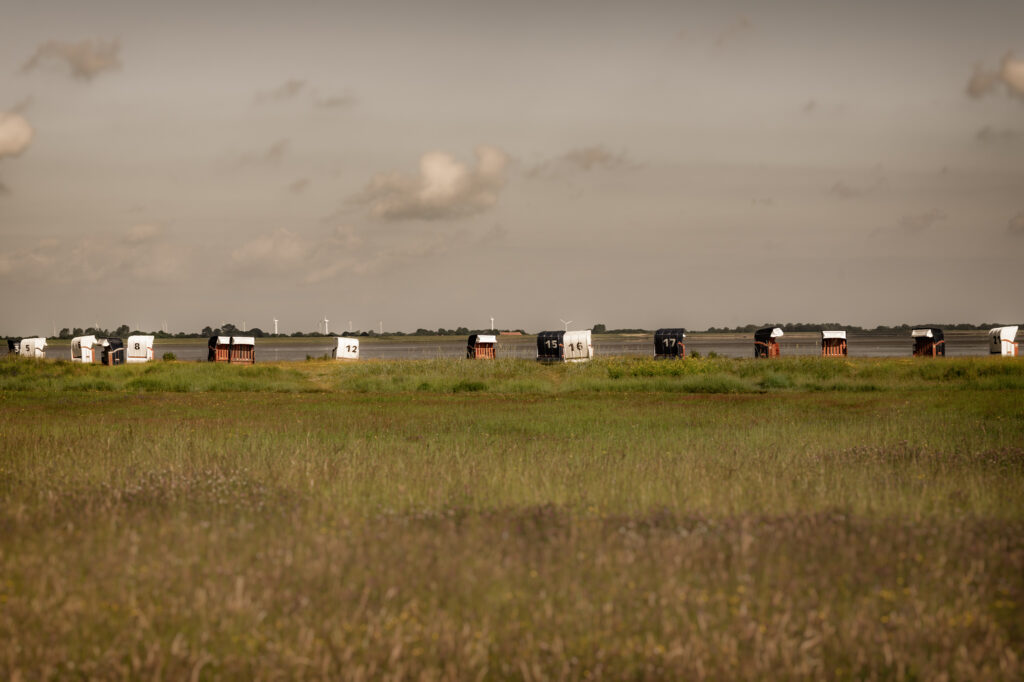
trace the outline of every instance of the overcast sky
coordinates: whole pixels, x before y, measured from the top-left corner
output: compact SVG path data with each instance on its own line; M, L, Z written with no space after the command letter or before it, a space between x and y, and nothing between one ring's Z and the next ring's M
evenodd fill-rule
M333 329L356 328L479 327L558 328L564 318L576 328L734 325L762 321L836 321L867 326L923 321L1022 321L1024 312L1020 273L1024 246L1024 2L771 2L427 1L170 3L7 0L0 19L0 333L26 335L64 326L119 325L190 330L227 321L281 331L312 330L326 314Z

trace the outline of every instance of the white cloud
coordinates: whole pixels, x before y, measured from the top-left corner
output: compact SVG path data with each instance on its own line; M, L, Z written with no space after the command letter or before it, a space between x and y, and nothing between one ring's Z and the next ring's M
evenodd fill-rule
M34 131L26 119L21 114L0 112L0 159L10 156L17 157L27 149L33 139Z
M318 89L301 79L293 78L270 90L257 92L254 97L254 103L259 104L297 100L301 95L306 94L314 107L320 109L345 109L353 107L357 101L354 95L347 93L332 95L322 95Z
M1024 139L1024 133L1011 129L993 129L990 125L986 125L977 131L975 135L976 140L983 143L1011 143Z
M508 157L501 149L482 144L475 150L476 164L474 169L443 152L432 152L421 156L419 175L409 175L398 172L380 174L372 178L363 191L350 198L351 203L368 206L371 217L387 221L452 219L478 214L493 207L504 184Z
M603 169L633 168L634 164L629 161L623 152L614 153L601 143L591 146L573 149L557 157L551 158L536 165L526 171L526 176L531 177L552 174L557 174L568 171L588 171Z
M34 99L32 96L26 96L15 104L10 110L11 113L20 114L26 113L32 106Z
M152 224L141 224L130 227L125 236L125 241L130 244L140 244L154 241L159 238L162 233L162 227Z
M271 145L263 155L262 160L275 164L280 162L283 158L287 150L288 144L288 140L279 140Z
M236 272L262 275L278 275L309 284L332 279L344 273L362 273L375 268L388 260L387 254L379 247L370 248L365 239L364 230L350 225L342 225L334 228L325 234L306 236L287 229L281 229L252 238L248 243L232 252L230 262Z
M292 99L301 93L306 87L306 81L298 79L289 79L279 86L268 91L258 92L253 99L258 103L263 103L275 101L282 101Z
M255 237L231 253L231 262L235 269L279 273L292 272L308 260L311 250L311 244L293 232L285 229L278 229L272 233Z
M844 180L838 180L829 188L828 192L836 197L847 200L859 199L883 189L887 186L887 181L881 166L876 166L870 173L870 177L855 183L850 183Z
M602 145L590 147L572 150L564 156L565 161L587 171L600 167L608 168L621 166L626 164L623 153L615 154Z
M29 275L34 274L41 270L46 270L52 267L56 261L58 242L52 239L43 239L27 249L5 252L0 252L0 277L10 277L22 274Z
M23 65L22 70L26 72L37 68L41 62L49 60L63 61L68 67L75 78L90 81L102 72L120 69L122 65L120 57L120 44L118 40L104 41L83 40L76 43L72 42L50 41L39 45L36 51Z
M41 240L28 249L0 253L0 277L32 276L42 281L67 282L101 282L108 278L123 277L146 282L166 282L181 276L185 260L182 250L166 241L162 235L162 229L154 225L140 225L121 232L104 232L92 233L76 241L60 240L50 238Z
M987 70L983 65L976 65L972 74L966 86L966 93L973 98L980 98L992 92L998 85L1000 81L999 72Z
M444 224L430 230L398 225L388 230L377 229L373 224L354 225L345 223L326 230L309 233L280 229L254 238L231 254L231 267L238 275L258 277L274 276L296 284L311 285L352 276L388 271L432 259L456 250L477 248L502 239L506 231L498 227L483 231Z
M1017 96L1024 97L1024 60L1015 59L1012 54L1007 54L1004 58L1000 72L1000 76L1011 93Z
M241 155L238 162L245 165L276 165L282 162L288 150L289 144L289 139L282 139L274 142L264 151L257 153L246 153Z
M380 234L370 234L359 228L347 226L337 228L328 238L318 243L315 266L306 272L303 281L308 285L340 278L345 275L364 275L384 271L390 272L409 265L438 258L453 251L471 249L497 241L504 237L504 229L495 227L482 232L475 230L449 228L427 231L414 229L390 239Z
M1024 98L1024 60L1016 59L1012 53L1007 53L1004 57L998 70L989 70L982 65L976 65L966 87L967 94L973 98L981 98L997 90L1000 85L1004 86L1009 95Z
M353 107L357 102L355 96L346 93L341 95L321 96L318 95L314 97L314 107L325 109L345 109Z
M931 209L925 212L903 216L900 222L900 226L907 232L911 234L916 234L928 230L938 222L946 219L946 215L943 211L936 209Z
M853 186L841 180L833 184L829 191L832 194L843 199L853 199L862 197L871 192L877 185L865 186Z
M741 15L734 20L722 30L720 31L715 40L716 47L724 47L736 40L753 28L753 24L748 17Z

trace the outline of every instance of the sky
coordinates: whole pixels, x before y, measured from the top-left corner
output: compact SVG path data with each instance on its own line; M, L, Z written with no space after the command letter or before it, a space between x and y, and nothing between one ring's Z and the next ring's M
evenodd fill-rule
M969 3L941 1L605 2L600 0L191 2L7 0L0 19L0 334L50 334L53 326L193 330L226 322L281 332L312 331L325 316L334 331L447 327L548 329L592 327L717 327L762 322L831 321L864 326L933 322L1024 321L1020 271L1024 249L1024 3L1014 0Z

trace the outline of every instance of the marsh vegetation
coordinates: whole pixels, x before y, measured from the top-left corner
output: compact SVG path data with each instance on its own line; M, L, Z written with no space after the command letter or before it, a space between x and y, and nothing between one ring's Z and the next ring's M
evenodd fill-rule
M306 362L249 367L169 362L110 368L55 362L0 361L0 677L390 678L741 679L788 678L1019 678L1024 671L1024 362L1000 360L700 360L603 359L585 365L543 366L527 361Z

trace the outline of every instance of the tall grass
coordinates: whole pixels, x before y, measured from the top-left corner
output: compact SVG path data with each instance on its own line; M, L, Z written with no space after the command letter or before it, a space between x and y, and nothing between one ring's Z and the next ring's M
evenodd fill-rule
M841 508L859 514L957 516L966 512L1012 518L1024 513L1024 499L1018 494L1024 465L1020 408L993 391L939 395L842 393L824 401L815 396L716 396L599 393L544 396L483 396L475 392L338 397L334 394L70 394L41 401L30 395L10 394L4 400L2 473L11 502L35 507L44 498L61 505L62 488L94 490L99 482L133 484L146 472L189 475L210 469L238 472L296 497L361 515L459 507L473 510L554 504L582 512L629 514L661 509L710 515L813 512ZM73 495L74 505L88 504Z
M670 679L880 678L1019 679L1024 673L1024 401L1019 387L1024 363L1003 360L895 361L794 359L776 362L705 359L678 363L611 359L580 366L543 366L521 361L316 362L247 367L186 363L107 368L52 362L0 362L0 679L151 677L177 678Z
M294 367L267 364L246 366L212 363L192 363L166 362L110 367L73 363L66 361L35 361L15 358L0 360L0 391L134 391L157 392L203 392L210 391L233 392L285 392L318 390Z
M522 359L502 359L490 362L447 359L382 361L374 360L348 363L320 360L298 363L259 364L251 367L209 363L163 363L114 367L74 364L64 361L0 360L0 390L196 392L213 391L269 391L273 392L340 391L366 393L423 392L432 393L480 392L487 393L657 392L688 393L755 393L785 391L867 392L900 389L929 390L1024 390L1024 362L1002 358L896 359L829 359L804 357L767 360L710 358L689 358L678 361L659 361L643 358L600 358L585 364L545 365Z

